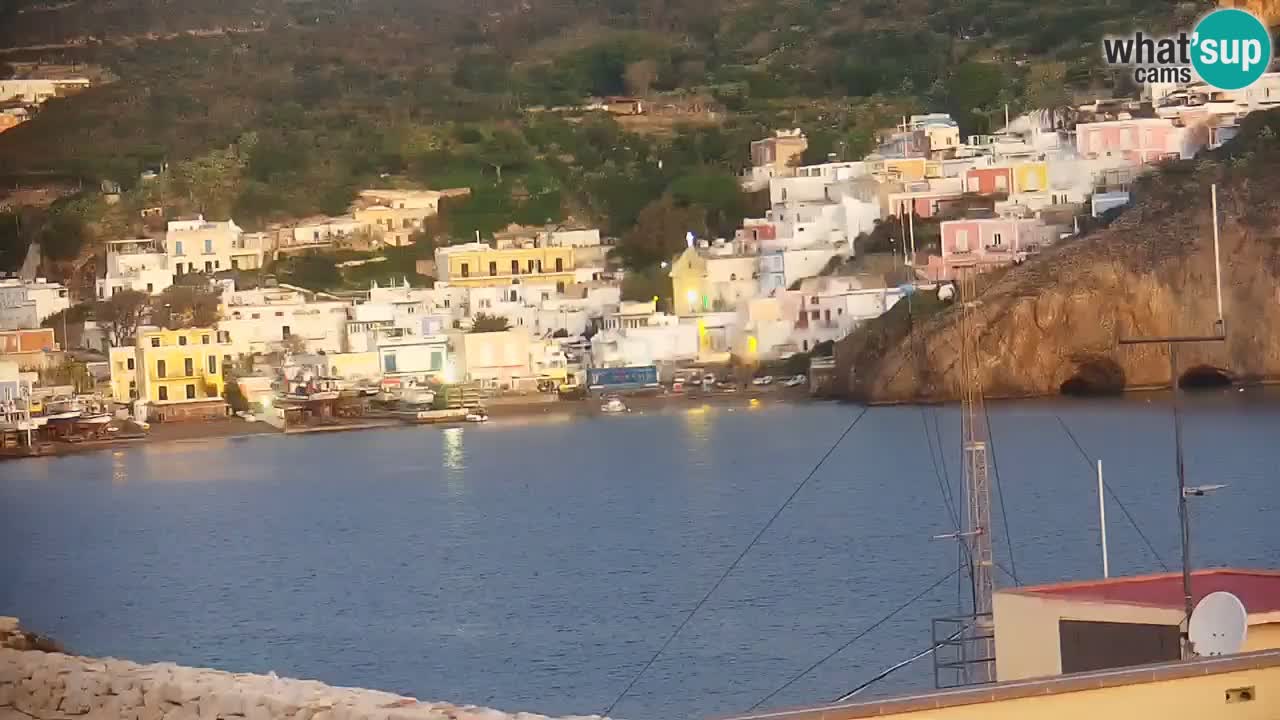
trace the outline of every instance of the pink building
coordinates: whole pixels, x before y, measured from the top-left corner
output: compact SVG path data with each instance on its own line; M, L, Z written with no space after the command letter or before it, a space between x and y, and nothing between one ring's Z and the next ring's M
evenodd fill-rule
M1083 157L1092 158L1120 157L1134 164L1154 163L1162 160L1193 157L1203 144L1188 128L1168 118L1140 118L1078 124L1076 130L1077 151Z
M926 272L932 280L949 280L954 278L956 268L976 265L980 271L1023 261L1028 254L1036 252L1047 243L1052 242L1057 229L1046 226L1036 219L1022 218L982 218L945 221L940 226L942 256L930 256Z
M975 193L985 195L1002 194L1006 195L1013 191L1013 170L1009 167L970 168L965 174L965 190L970 193Z

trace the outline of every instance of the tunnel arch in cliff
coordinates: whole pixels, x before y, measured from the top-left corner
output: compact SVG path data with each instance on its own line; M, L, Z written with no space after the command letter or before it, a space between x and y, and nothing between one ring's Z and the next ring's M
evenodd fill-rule
M1110 357L1098 355L1077 357L1074 361L1074 371L1060 386L1059 390L1062 395L1087 397L1092 396L1119 395L1124 391L1126 384L1126 376L1124 370L1117 361Z
M1235 381L1233 374L1228 370L1210 365L1203 365L1194 366L1182 372L1178 379L1179 387L1185 389L1210 389L1231 386Z

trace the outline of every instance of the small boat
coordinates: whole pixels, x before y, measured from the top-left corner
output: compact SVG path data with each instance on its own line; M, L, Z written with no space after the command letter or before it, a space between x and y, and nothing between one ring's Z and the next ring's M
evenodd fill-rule
M464 419L468 422L481 423L488 422L489 417L483 409L478 408L467 413Z
M627 406L618 397L611 397L601 405L601 411L605 413L619 413L628 411Z
M112 419L111 415L107 413L86 413L75 420L78 425L88 425L97 426L106 425L110 423Z

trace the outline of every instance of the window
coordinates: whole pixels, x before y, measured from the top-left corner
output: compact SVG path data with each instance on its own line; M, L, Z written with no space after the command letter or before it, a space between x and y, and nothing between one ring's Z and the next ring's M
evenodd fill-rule
M204 254L213 254L213 243L212 239L204 239Z
M287 325L283 325L281 329L282 339L287 339L291 337L291 327Z
M209 355L207 358L207 362L208 372L211 374L217 374L217 358L213 355Z
M276 317L283 317L284 315L283 311L276 311L275 314Z
M186 396L187 399L196 399L196 386L193 384L187 384L185 388Z
M210 336L207 334L205 334L201 336L202 344L206 345L211 343L210 342Z
M194 362L193 358L184 358L184 372L185 376L190 376L194 375Z
M443 307L447 310L450 306L450 301L448 298L444 298Z
M175 244L174 254L178 256L184 255L184 250L183 241L176 241Z
M804 340L803 342L802 340L802 350L807 352L809 348L809 345L808 340Z
M218 331L218 335L217 333L219 343L230 343L230 338L228 331Z
M408 229L412 227L411 221L408 217L402 220L402 229Z
M731 273L730 277L730 281L735 281L737 280L736 273Z
M168 388L164 386L160 386L158 389L158 399L161 401L168 401Z
M181 334L178 338L178 343L181 347L187 345L188 339L186 336L181 336Z
M563 293L565 290L565 283L561 281L556 283L556 289L557 293Z
M543 267L542 262L540 259L536 261L536 266L538 274L543 272Z
M166 373L167 367L165 360L158 360L156 367L156 374L158 378L162 378L166 377Z
M1007 192L1008 188L1008 177L1004 174L1000 174L995 177L995 187L998 192Z
M135 362L134 358L126 358L126 368L131 371L135 369Z
M955 234L954 248L955 252L968 252L969 248L968 235L968 230L957 230Z
M556 257L555 262L555 272L563 272L563 258Z
M497 269L497 265L496 261L489 261L489 276L495 276L498 274Z
M148 294L152 294L154 291L154 287L152 283L147 283L146 288L146 290Z
M816 305L820 302L818 296L811 296L809 300L810 305Z
M137 391L137 382L132 380L129 382L129 386L128 390L130 399L133 400L137 399L138 396Z
M820 311L816 310L810 311L810 318L815 321L819 319L820 315Z
M992 247L998 247L1002 245L1002 234L997 232L993 234L992 239Z
M509 295L510 299L510 302L517 302L518 298L517 292L515 290L511 290Z
M510 260L511 274L515 275L519 273L519 265L518 260Z
M389 351L384 357L384 372L389 373L393 373L397 372L397 362L395 353Z
M313 242L319 242L320 237L320 233L317 229L317 231L313 231Z
M215 270L220 269L220 261L216 260L214 262L214 268Z
M842 315L843 313L843 308L837 308L837 315Z
M204 271L207 273L211 273L213 270L213 263L210 261L205 261L204 266Z
M260 314L258 313L252 313L252 319L260 319Z
M153 337L149 340L152 347L160 347L161 343L159 337Z
M465 278L469 276L469 263L461 263L460 272L461 276Z
M531 274L534 272L535 264L533 260L529 260L527 263L527 273Z

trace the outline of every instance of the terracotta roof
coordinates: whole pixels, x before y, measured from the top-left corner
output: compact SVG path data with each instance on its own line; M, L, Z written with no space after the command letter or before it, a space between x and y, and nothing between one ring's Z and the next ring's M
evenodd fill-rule
M1180 573L1157 574L1022 587L1007 592L1057 597L1068 599L1128 604L1175 609L1183 608L1182 578ZM1192 595L1196 602L1207 594L1218 591L1230 592L1238 596L1249 613L1263 613L1280 611L1280 571L1224 568L1194 571L1192 578Z
M906 696L880 701L869 701L821 706L738 716L732 720L851 720L942 709L944 708L1125 686L1280 666L1280 650L1264 650L1256 652L1088 672L1044 678L1021 680Z

